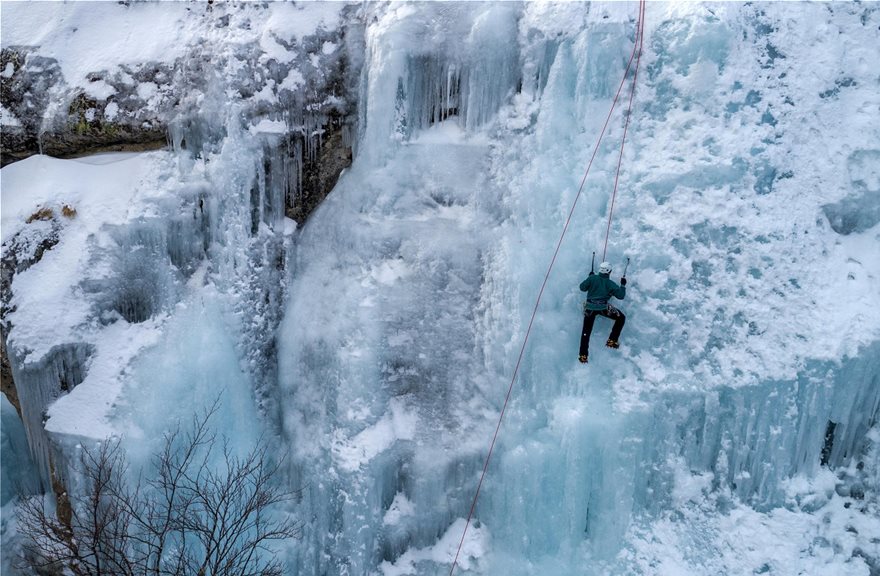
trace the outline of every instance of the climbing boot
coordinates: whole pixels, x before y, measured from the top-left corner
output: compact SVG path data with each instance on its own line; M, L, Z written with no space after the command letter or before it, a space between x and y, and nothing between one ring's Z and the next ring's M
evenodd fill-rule
M619 348L619 344L616 340L608 339L605 346L613 349L617 349Z
M588 363L588 356L584 354L583 354L578 357L580 363Z

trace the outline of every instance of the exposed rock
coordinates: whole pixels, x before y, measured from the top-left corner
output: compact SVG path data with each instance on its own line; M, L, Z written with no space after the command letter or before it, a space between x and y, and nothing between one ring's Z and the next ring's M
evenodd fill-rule
M6 347L6 332L5 328L0 328L2 331L2 337L0 337L0 390L15 408L21 419L21 408L17 392L15 387Z
M3 107L10 117L4 126L0 140L0 164L5 165L38 153L61 157L71 157L106 151L135 151L160 148L167 145L166 129L168 116L173 107L171 84L172 72L168 66L148 63L134 67L122 66L112 74L104 72L90 74L88 79L92 84L88 90L72 89L67 85L56 60L34 54L31 47L10 47L2 50L0 65L4 70L11 66L12 74L0 77ZM139 88L143 82L150 84L155 80L166 82L161 86L155 83L156 91Z
M306 38L274 38L292 57L284 63L263 51L258 44L240 46L235 54L217 53L198 45L186 57L170 63L148 62L89 73L86 87L72 88L63 76L58 61L35 54L35 47L15 46L2 49L0 69L12 71L0 77L5 122L0 140L0 166L40 153L58 157L74 157L101 152L150 150L170 146L200 154L212 151L212 140L218 139L205 128L225 112L226 98L205 98L210 93L234 91L241 104L245 121L258 122L261 118L284 119L289 129L285 142L293 176L287 199L287 214L301 224L331 190L342 170L351 164L352 150L346 131L352 131L357 117L357 88L361 67L363 34L358 18L346 17L347 25L337 29L320 29ZM228 25L228 19L220 18L217 25Z
M301 224L305 221L309 214L318 206L334 187L342 171L352 164L352 152L351 147L345 145L344 132L347 128L339 122L331 121L324 130L322 142L314 159L305 158L303 162L302 181L299 192L288 199L287 216Z
M48 208L40 208L29 219L28 225L3 244L2 257L0 261L0 387L21 418L22 412L7 351L7 337L12 326L7 319L7 315L14 310L10 306L12 292L11 287L14 275L23 271L40 261L45 252L55 246L59 240L60 224Z
M35 153L39 150L39 133L42 122L50 103L55 96L55 91L63 81L62 73L57 61L34 54L26 47L11 47L0 50L0 67L4 72L0 77L0 100L3 106L4 125L0 135L0 164L4 165ZM12 70L12 75L7 74L6 70Z

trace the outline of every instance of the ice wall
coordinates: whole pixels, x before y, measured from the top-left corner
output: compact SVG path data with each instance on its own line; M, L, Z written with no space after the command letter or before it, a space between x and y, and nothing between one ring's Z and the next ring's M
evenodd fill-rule
M18 389L24 419L30 445L43 479L43 486L47 488L52 485L52 480L55 474L50 463L50 446L44 427L46 416L45 410L60 396L70 391L84 380L85 368L92 351L88 345L71 344L53 347L39 362L26 363L20 358L12 358L13 373Z
M648 48L612 231L609 258L620 268L623 255L633 256L628 297L621 307L631 316L624 335L630 344L618 359L601 352L606 326L597 329L588 373L570 367L576 352L578 321L564 319L581 301L571 287L584 277L587 267L582 237L563 246L558 284L551 281L508 428L517 430L504 437L505 482L499 484L498 517L505 518L519 494L541 494L538 504L515 506L517 522L499 521L512 548L526 547L528 559L588 558L610 562L628 526L679 506L677 459L716 490L759 510L790 504L787 478L816 474L827 445L827 464L839 467L865 455L867 430L877 421L876 316L855 302L876 301L878 271L868 253L877 242L876 229L855 241L827 227L825 203L860 189L869 178L853 168L853 160L873 148L873 136L836 142L831 122L844 122L852 134L875 124L871 106L877 84L865 76L865 90L845 95L847 103L829 102L825 90L810 90L797 79L807 77L811 88L863 68L877 51L859 49L876 13L838 6L823 14L806 11L801 18L830 19L846 31L845 47L833 46L769 9L728 5L696 9L648 7ZM518 274L519 262L536 262L532 272L521 273L521 286L536 285L554 238L530 238L531 230L558 229L585 159L566 150L588 150L598 115L583 115L573 128L570 115L600 104L604 84L591 74L588 52L574 41L559 48L538 106L534 135L525 133L518 148L525 161L509 172L511 153L498 158L501 173L510 173L511 200L523 207L505 249L520 256L515 267L501 265L504 274ZM572 225L584 234L588 247L602 248L615 156L601 152L582 208ZM802 69L831 49L847 53L844 70L823 69L821 81ZM574 423L591 429L574 441L556 434ZM830 447L824 440L829 421L839 424ZM805 123L814 130L811 144L800 139ZM741 97L752 102L750 112L730 100ZM521 526L542 525L542 530L523 533ZM611 142L620 136L620 124L612 125ZM832 285L847 292L843 297L831 295ZM566 445L564 456L549 446ZM524 303L520 323L531 312ZM502 326L495 342L509 332Z
M450 5L376 5L367 14L366 47L367 57L361 84L360 113L361 151L371 161L383 161L396 148L395 144L408 139L415 133L448 118L470 131L483 126L515 90L519 77L517 69L516 20L519 5L500 3L457 3Z
M275 340L296 224L289 216L304 220L329 189L348 160L355 109L350 87L359 74L357 20L349 30L345 4L192 6L157 14L152 7L121 5L36 6L4 8L4 105L10 78L41 74L37 62L46 62L46 80L61 86L51 100L52 110L67 110L66 86L88 92L82 135L97 125L113 130L113 115L127 115L132 102L142 102L143 113L168 125L168 150L143 155L107 155L66 162L39 155L3 168L4 274L8 250L22 262L30 257L42 234L51 232L53 242L29 269L15 268L9 293L4 275L4 331L9 327L9 347L31 447L43 479L43 489L76 493L82 489L77 471L81 449L112 436L121 437L134 475L151 473L151 455L167 432L217 402L211 425L234 453L248 450L265 431L270 438L279 426ZM170 22L175 31L173 46L157 55L151 48L155 34ZM29 66L6 62L12 38L24 43ZM115 60L111 48L116 35L101 24L125 28L126 42ZM140 63L129 50L140 34L149 38ZM79 38L105 38L110 48L80 43ZM11 116L4 106L4 132ZM56 117L46 112L46 130Z
M14 549L17 550L18 540L14 510L19 496L36 494L40 492L40 476L31 457L25 430L17 412L4 394L0 399L0 458L2 465L0 472L0 529L0 540L3 550L0 560L0 570L8 574L13 574Z
M0 443L3 464L2 473L0 505L4 506L20 494L33 494L39 490L39 476L30 455L23 425L15 409L4 395L0 400L0 416L2 424L2 443Z
M586 276L590 250L601 250L623 119L615 115L546 291L459 568L461 573L653 573L652 565L689 573L868 571L880 552L867 534L876 529L875 505L844 486L871 458L878 410L877 307L859 306L880 294L872 200L876 171L864 163L877 142L876 81L867 64L876 59L877 10L861 5L649 5L644 60L607 258L621 271L623 256L632 256L623 348L607 352L601 345L609 326L598 321L589 366L576 363L582 296L575 287ZM293 561L296 574L447 574L535 296L634 41L636 4L566 4L395 5L375 9L369 18L358 160L302 233L284 325L280 365L294 480L308 485L301 504L315 519ZM744 520L736 538L792 516L807 531L818 508L842 523L813 541L785 540L796 562L781 563L769 553L737 554L723 527L733 515ZM475 58L493 63L493 75L466 72ZM478 82L491 98L467 100ZM690 531L685 525L700 514L709 520ZM672 546L666 551L650 544L653 535Z
M393 5L373 7L367 18L367 61L362 89L359 159L306 227L298 247L291 288L293 295L282 331L281 382L285 392L285 421L293 452L293 483L305 485L301 509L314 518L308 537L292 558L294 573L371 573L385 559L395 559L410 549L430 547L457 517L441 500L451 496L462 507L468 497L464 490L449 495L446 478L467 474L478 453L439 457L449 449L453 455L458 437L437 432L481 424L477 418L460 416L481 408L468 399L468 383L480 370L474 354L477 335L474 310L478 303L486 228L492 225L481 205L484 188L493 186L481 177L488 152L487 141L478 131L516 89L516 52L509 49L516 36L516 5ZM456 470L459 457L469 464Z

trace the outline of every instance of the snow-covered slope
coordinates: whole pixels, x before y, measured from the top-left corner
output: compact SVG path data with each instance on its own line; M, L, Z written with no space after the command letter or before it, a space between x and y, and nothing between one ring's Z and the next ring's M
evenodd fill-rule
M162 58L184 62L198 39L221 63L211 81L174 75L185 103L171 129L172 150L74 161L35 157L2 169L3 242L35 262L13 278L9 342L32 449L39 459L73 463L78 444L118 433L139 462L170 423L221 396L219 424L244 447L266 428L287 460L289 486L304 489L295 511L307 522L304 539L285 548L290 574L447 574L455 553L539 288L635 40L638 3L459 3L369 3L349 12L334 4L214 7L231 11L224 27L187 4L162 13L153 5L101 6L108 20L88 19L83 5L42 7L11 21L4 5L4 42L39 44L46 57L57 57L69 83L87 85L89 70L137 61L131 45L117 53L77 40L72 28L140 31L130 10L187 38ZM628 256L627 324L618 351L602 347L610 324L597 320L588 366L576 362L583 296L578 290L593 250L602 252L623 120L622 105L613 117L546 287L456 574L872 574L880 565L880 431L880 305L880 79L878 74L880 10L870 4L647 4L645 43L607 255L618 277ZM345 50L361 63L355 161L302 229L284 218L285 185L301 164L283 145L286 131L310 129L281 88L294 85L301 55L290 40L337 25L346 46L320 45L320 55ZM41 11L54 10L41 27L26 27ZM44 207L55 216L24 223ZM148 41L143 58L161 58ZM308 58L316 78L323 61ZM33 256L48 237L52 247Z

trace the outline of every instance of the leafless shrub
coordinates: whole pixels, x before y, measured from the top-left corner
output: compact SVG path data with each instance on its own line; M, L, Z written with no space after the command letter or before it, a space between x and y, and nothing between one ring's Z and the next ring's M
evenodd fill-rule
M234 454L226 440L219 440L207 427L217 405L194 419L186 431L177 428L165 436L162 448L153 456L151 477L133 485L126 482L128 463L119 442L106 442L94 449L83 451L81 461L83 493L70 496L72 513L69 522L60 521L40 497L24 499L18 509L20 533L25 537L23 563L33 568L90 576L110 575L199 576L280 576L282 567L272 551L272 542L300 537L302 525L275 509L295 495L278 487L277 479L280 463L271 461L263 441L242 457Z

